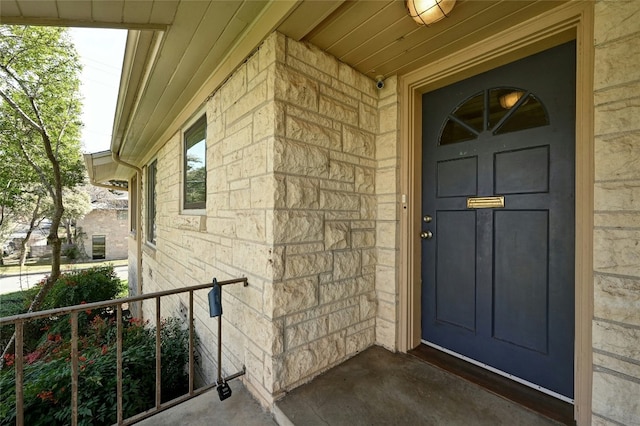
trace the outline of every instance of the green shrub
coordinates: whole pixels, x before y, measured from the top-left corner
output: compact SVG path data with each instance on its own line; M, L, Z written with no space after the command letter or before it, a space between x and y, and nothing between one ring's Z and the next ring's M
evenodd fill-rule
M27 308L27 300L25 299L33 298L34 292L33 287L32 289L3 294L0 295L0 317L5 317L19 314L25 312Z
M71 244L66 246L65 246L62 251L62 255L66 257L69 260L73 261L81 258L82 254L79 248L75 244Z
M44 342L33 351L25 356L24 381L24 424L35 425L65 425L71 423L71 383L70 340L59 334L48 334ZM114 319L97 316L91 320L86 334L79 339L79 364L78 425L103 425L116 423L116 388L117 384L116 365L116 328ZM125 320L123 331L123 403L124 418L129 417L155 406L155 329L136 319ZM188 391L188 378L186 371L188 360L188 332L177 318L170 318L162 322L161 332L162 386L163 402ZM15 373L13 367L0 372L0 425L15 424ZM10 356L6 363L12 365L14 360Z
M19 291L0 295L0 317L6 317L20 314L26 312L30 302L37 292L37 288L33 287L27 290ZM2 351L12 336L15 328L13 325L4 325L0 327L0 351Z
M123 284L117 276L112 265L72 271L63 273L50 290L43 303L40 310L44 310L115 299L123 289ZM32 350L46 339L46 331L50 334L60 334L66 337L70 337L70 325L68 321L59 321L54 318L32 321L26 325L24 339L27 350ZM79 314L79 333L84 334L89 323L94 317L107 315L111 312L111 308L105 308ZM29 293L31 297L27 304L28 305L37 292ZM33 289L40 289L42 282Z
M42 310L108 300L114 299L121 290L122 284L115 272L113 266L103 266L80 270L72 271L63 273L54 285L48 295L41 309Z

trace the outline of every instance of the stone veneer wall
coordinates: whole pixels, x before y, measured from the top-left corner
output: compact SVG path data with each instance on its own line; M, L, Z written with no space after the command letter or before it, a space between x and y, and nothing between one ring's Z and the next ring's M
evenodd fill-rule
M640 424L640 161L640 50L640 1L600 1L595 4L595 172L594 309L593 332L593 424L603 425L624 424Z
M395 263L395 181L396 153L395 78L388 82L389 88L382 92L375 88L374 82L312 46L276 36L277 60L275 69L276 131L273 166L277 189L273 225L274 254L279 265L273 284L273 319L284 327L283 351L274 358L272 394L276 394L294 387L378 341L390 347L395 347L395 328L379 334L376 322L377 293L384 294L385 319L393 321L396 283L391 273L384 276L392 279L380 288L376 286L377 258L382 255L389 266ZM376 221L379 205L384 205L384 222ZM381 106L378 98L385 98Z
M250 288L225 288L225 366L228 372L247 364L246 385L267 405L282 391L290 389L375 342L393 349L396 345L397 302L398 142L398 101L395 77L387 80L385 89L377 93L371 81L316 49L274 33L207 103L208 122L209 190L206 216L186 216L179 213L181 139L178 134L158 152L159 207L157 248L144 248L143 269L145 292L206 282L214 275L222 279L248 275ZM640 414L640 253L640 100L640 1L598 1L595 5L595 186L593 362L593 424L636 424ZM200 335L204 347L213 348L214 328L206 313L206 302L199 297ZM205 371L213 365L206 352Z
M377 265L376 270L376 293L378 304L376 320L376 343L392 350L397 350L398 298L398 288L400 269L399 236L400 176L399 172L400 160L398 143L399 139L399 101L397 83L397 77L393 76L385 80L385 86L379 93L379 133L376 139L376 157L377 161L376 180L377 209L376 240Z
M91 258L93 249L92 244L92 236L97 235L105 235L106 249L105 260L122 259L126 259L128 255L128 240L129 234L126 210L120 210L125 213L119 218L117 209L94 209L77 222L77 227L81 228L85 234L84 239L84 248L87 255Z
M219 280L247 276L250 287L228 286L223 291L224 372L231 373L246 365L245 385L267 406L274 398L376 342L395 349L397 186L397 89L393 77L382 92L377 90L373 81L313 47L274 33L209 99L202 111L207 113L207 213L193 216L180 213L181 163L181 134L176 134L157 153L157 244L143 247L143 287L145 293L207 282L215 275ZM209 382L214 379L215 320L209 319L205 293L196 296L196 324L201 342L202 380ZM183 315L186 299L163 302L163 315ZM147 303L144 307L145 315L153 319L154 305ZM377 298L382 305L377 318Z
M199 111L193 111L193 117L207 114L207 200L205 212L181 212L182 164L182 147L181 132L176 133L157 153L157 232L155 248L146 242L146 168L142 189L143 231L142 288L145 293L211 282L213 276L220 280L247 277L250 285L244 289L240 284L223 287L223 376L233 373L246 365L245 383L267 405L270 401L270 393L264 389L265 363L282 350L282 325L272 321L270 311L274 271L273 246L268 236L275 200L275 182L272 170L275 121L273 87L273 76L275 65L275 45L272 37L235 72L223 86L209 98ZM207 291L195 293L195 325L199 340L199 382L212 383L217 376L217 320L208 317ZM188 302L185 297L163 300L162 316L183 316ZM143 307L145 318L155 318L154 302L146 302Z

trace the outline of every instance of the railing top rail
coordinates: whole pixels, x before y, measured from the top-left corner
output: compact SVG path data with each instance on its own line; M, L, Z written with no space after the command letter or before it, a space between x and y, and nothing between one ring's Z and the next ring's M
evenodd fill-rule
M178 289L168 290L117 299L59 308L16 315L0 318L0 326L10 324L14 324L18 322L69 314L75 312L97 309L150 299L176 294L211 288L214 283L206 283ZM217 283L222 286L231 284L242 283L248 286L248 279L245 277L236 279L221 281Z

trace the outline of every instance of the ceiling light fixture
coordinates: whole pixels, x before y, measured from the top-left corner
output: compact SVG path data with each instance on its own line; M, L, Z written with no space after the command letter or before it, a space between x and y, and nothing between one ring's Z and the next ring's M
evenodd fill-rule
M524 95L524 91L513 91L499 97L499 102L502 108L507 109L511 109L520 99Z
M418 24L428 26L443 19L449 15L457 0L407 0L406 5L410 15Z

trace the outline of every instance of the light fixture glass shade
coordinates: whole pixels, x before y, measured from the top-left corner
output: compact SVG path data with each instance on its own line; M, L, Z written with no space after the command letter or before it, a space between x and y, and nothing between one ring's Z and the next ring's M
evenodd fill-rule
M499 101L502 108L507 109L511 109L525 93L522 91L514 91L501 96L500 95Z
M427 26L441 20L449 15L457 0L407 0L406 4L410 15L418 24Z

